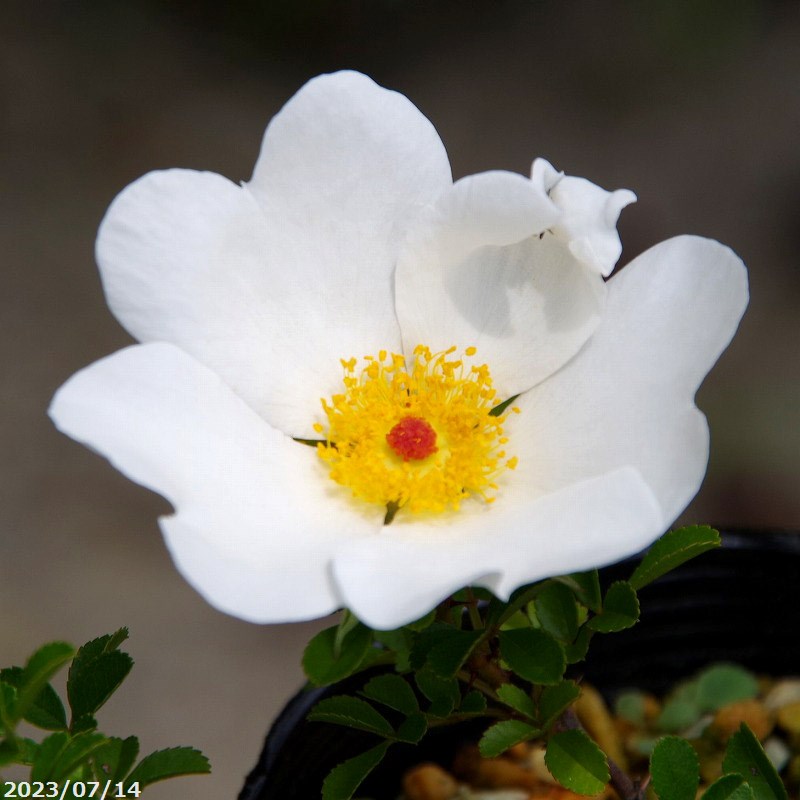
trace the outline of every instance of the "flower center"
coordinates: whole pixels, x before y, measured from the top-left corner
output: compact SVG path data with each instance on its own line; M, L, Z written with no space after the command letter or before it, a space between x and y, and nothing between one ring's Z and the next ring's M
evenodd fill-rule
M506 458L504 428L505 416L498 405L487 365L465 366L462 358L452 357L456 347L435 354L422 345L415 348L410 366L402 355L381 351L377 358L367 355L358 369L356 359L342 360L344 392L321 402L328 424L313 426L325 439L316 446L319 457L328 466L330 479L350 489L353 497L388 508L387 522L399 508L415 513L457 510L464 499L474 496L493 503L499 472L516 467L517 457ZM477 350L469 346L463 355L473 357Z
M409 416L402 419L386 434L386 439L393 451L405 461L412 460L423 460L437 451L436 442L436 432L427 421L418 417Z

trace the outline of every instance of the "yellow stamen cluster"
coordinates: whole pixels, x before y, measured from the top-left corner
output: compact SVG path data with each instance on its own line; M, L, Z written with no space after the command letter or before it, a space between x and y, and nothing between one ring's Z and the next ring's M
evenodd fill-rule
M380 351L378 357L366 356L362 368L357 370L357 359L342 360L344 392L321 402L329 425L314 427L326 439L316 447L320 458L329 466L332 480L350 489L355 497L389 508L402 508L414 513L457 510L461 502L471 495L493 503L496 477L504 468L515 469L517 458L506 458L503 424L507 416L489 414L498 403L487 365L465 367L461 358L451 358L456 348L433 354L422 344L414 350L413 362L409 368L403 356ZM405 459L391 448L386 436L400 421L412 417L426 421L436 433L436 451L423 458ZM463 354L472 357L477 349L469 346Z

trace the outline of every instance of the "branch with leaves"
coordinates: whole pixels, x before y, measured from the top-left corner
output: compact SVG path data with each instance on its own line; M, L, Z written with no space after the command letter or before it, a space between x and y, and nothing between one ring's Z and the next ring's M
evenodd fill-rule
M674 735L660 739L652 754L650 775L635 781L601 749L581 726L572 707L582 691L577 681L567 677L568 670L585 658L593 636L625 630L639 621L638 590L676 567L721 543L718 532L706 526L694 526L668 532L652 546L627 581L617 581L602 591L597 570L553 578L520 588L505 602L480 589L466 589L453 595L421 620L393 631L371 631L346 610L339 625L321 632L309 643L302 662L309 681L316 686L327 685L381 664L385 670L367 679L357 695L337 695L321 700L311 711L308 720L354 728L377 736L376 746L334 768L322 787L322 800L348 800L391 747L399 743L417 744L430 729L477 719L486 721L478 746L482 756L492 758L523 742L542 741L547 768L561 786L581 794L597 794L610 783L623 800L641 800L649 783L660 800L694 800L699 784L698 762L690 743ZM730 739L722 777L705 792L704 799L785 800L785 789L756 738L745 725Z
M128 629L122 628L114 633L97 638L76 649L66 642L52 642L38 649L28 660L24 667L14 666L0 670L0 768L16 764L30 767L30 782L54 783L97 782L104 786L108 781L119 796L138 797L144 787L158 781L177 776L211 772L207 758L195 748L177 747L153 752L136 763L140 747L137 737L118 738L100 733L95 715L124 681L133 666L132 657L118 648L128 637ZM68 720L64 703L51 684L52 677L68 664L69 668L66 688L70 715ZM18 728L22 720L49 733L41 742L19 734ZM5 796L5 784L0 784L1 796Z

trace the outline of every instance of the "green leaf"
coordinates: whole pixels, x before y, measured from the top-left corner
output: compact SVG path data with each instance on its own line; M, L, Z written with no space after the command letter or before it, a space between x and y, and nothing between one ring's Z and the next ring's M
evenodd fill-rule
M414 632L419 632L427 628L435 621L436 615L436 609L432 609L429 613L417 620L404 626L404 628Z
M208 759L199 751L190 747L176 747L153 752L141 760L125 780L125 788L129 787L134 783L138 783L140 788L165 779L182 775L210 773L211 769Z
M545 754L545 764L552 775L562 786L580 794L592 795L601 792L609 782L610 776L606 757L597 745L582 730L574 729L555 734L548 742Z
M0 766L4 766L8 764L19 764L30 766L35 762L39 747L38 743L31 739L22 737L16 737L12 740L0 740ZM0 781L0 786L2 786L2 781Z
M475 690L471 690L463 698L459 707L459 713L471 713L478 714L484 712L487 707L486 697L479 691Z
M72 737L64 747L51 767L50 772L46 779L58 781L63 780L79 767L85 765L91 755L109 740L102 733L86 732Z
M657 728L665 732L676 733L687 729L700 719L702 712L695 702L680 696L670 698L665 702L657 720Z
M396 735L398 740L412 744L418 743L423 737L427 731L428 725L425 715L420 712L415 712L407 717L398 727Z
M702 800L754 800L753 791L742 776L738 774L732 773L721 777L709 786L702 796Z
M66 713L62 702L50 683L45 683L40 692L33 700L24 717L26 721L40 728L53 731L66 729ZM0 680L1 680L18 689L22 688L25 678L25 671L18 666L0 670Z
M426 666L442 677L448 678L454 676L469 656L482 637L484 631L476 630L460 630L451 628L438 632L437 641L430 649L427 655Z
M744 776L752 790L755 800L786 800L787 796L786 790L777 772L762 748L757 738L746 724L742 723L739 730L729 739L723 763L723 772L728 773L738 773Z
M66 642L51 642L38 649L29 659L23 671L17 691L17 698L14 709L14 718L19 719L26 718L29 709L33 706L40 696L44 688L56 672L75 655L74 647Z
M690 526L674 530L666 533L652 545L630 578L630 582L635 591L639 589L691 559L721 544L719 533L709 526Z
M92 659L82 658L79 670L70 669L67 691L74 722L84 717L93 715L105 703L121 684L132 668L134 662L128 654L118 650L103 651Z
M541 731L529 724L518 720L506 720L491 725L484 733L479 742L479 748L481 755L485 758L493 758L500 755L511 747L521 742L526 741L540 735Z
M100 748L95 752L94 757L95 764L101 769L97 779L106 778L114 784L123 780L133 765L139 752L139 743L137 737L131 736L124 739L112 737Z
M660 800L694 800L700 782L699 761L696 752L689 742L676 736L667 736L657 742L651 756L650 765L653 787Z
M574 681L568 680L552 686L545 687L540 696L539 703L539 722L543 729L547 729L580 695L580 688Z
M4 681L0 681L0 721L2 728L12 732L16 726L17 719L14 713L16 704L17 690L11 685Z
M32 768L30 777L31 781L43 781L48 779L56 763L62 752L69 742L69 735L65 732L56 732L45 738L40 744L38 752Z
M536 707L530 695L518 687L510 683L506 683L497 688L496 692L501 701L518 712L531 719L536 719Z
M755 698L759 691L758 681L752 673L737 665L724 663L710 666L697 676L697 702L702 711L715 711L726 705L742 700Z
M560 683L566 666L565 649L546 631L534 629L517 629L500 632L499 636L501 655L513 672L532 683L546 685Z
M632 627L639 620L639 603L635 591L629 582L617 581L608 588L605 596L601 613L588 621L587 627L592 630L605 633L616 632Z
M565 646L565 651L568 664L572 664L577 663L585 659L593 632L589 628L584 625L579 630L574 642Z
M419 710L418 700L413 690L407 681L398 675L390 673L376 676L369 681L362 690L362 694L368 698L406 715L411 715Z
M432 702L427 712L435 716L444 717L448 716L459 702L460 698L460 691L458 682L455 678L447 679L440 676L428 669L423 669L415 674L415 681L422 694Z
M308 715L308 720L332 723L366 731L390 738L394 736L394 730L390 723L372 706L360 698L344 695L340 695L321 700L312 709Z
M340 764L331 771L324 781L322 789L322 800L350 800L358 787L368 775L382 760L390 744L389 742L384 742L362 754Z
M564 643L571 643L575 638L578 631L578 611L574 594L564 583L549 581L539 595L535 598L534 603L537 617L543 629Z
M356 616L346 609L342 612L342 616L339 623L336 627L336 635L334 643L334 655L337 660L340 656L342 644L347 634L359 625L359 621Z
M372 631L357 621L340 640L338 647L339 652L337 657L337 638L341 626L334 626L326 629L315 635L309 642L304 651L302 665L308 680L313 684L318 686L334 683L356 672L363 660L372 642Z
M640 726L644 724L645 720L645 704L646 696L643 692L636 690L627 690L622 692L616 697L614 705L614 711L617 717Z
M581 573L575 573L565 576L561 576L553 579L562 583L572 590L578 600L585 606L595 612L599 612L601 607L601 591L597 569Z

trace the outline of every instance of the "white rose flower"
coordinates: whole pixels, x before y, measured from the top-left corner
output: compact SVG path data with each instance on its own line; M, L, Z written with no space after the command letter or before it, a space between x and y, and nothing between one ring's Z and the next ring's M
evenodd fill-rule
M80 371L57 392L50 413L59 429L103 454L131 479L167 497L176 512L159 520L169 549L181 574L216 608L254 622L300 621L346 607L375 629L390 629L417 618L467 583L486 587L503 598L525 582L607 564L642 549L663 533L699 489L709 452L706 420L692 402L698 385L732 338L747 301L746 270L732 251L713 241L683 235L655 246L604 283L620 252L615 220L633 194L605 191L583 179L561 177L545 162L535 162L532 179L499 170L452 181L445 150L432 125L406 98L350 71L309 81L269 124L251 182L239 186L213 173L178 170L149 173L123 191L112 204L98 232L97 257L109 305L121 323L139 342ZM515 408L493 416L490 410L512 398Z

